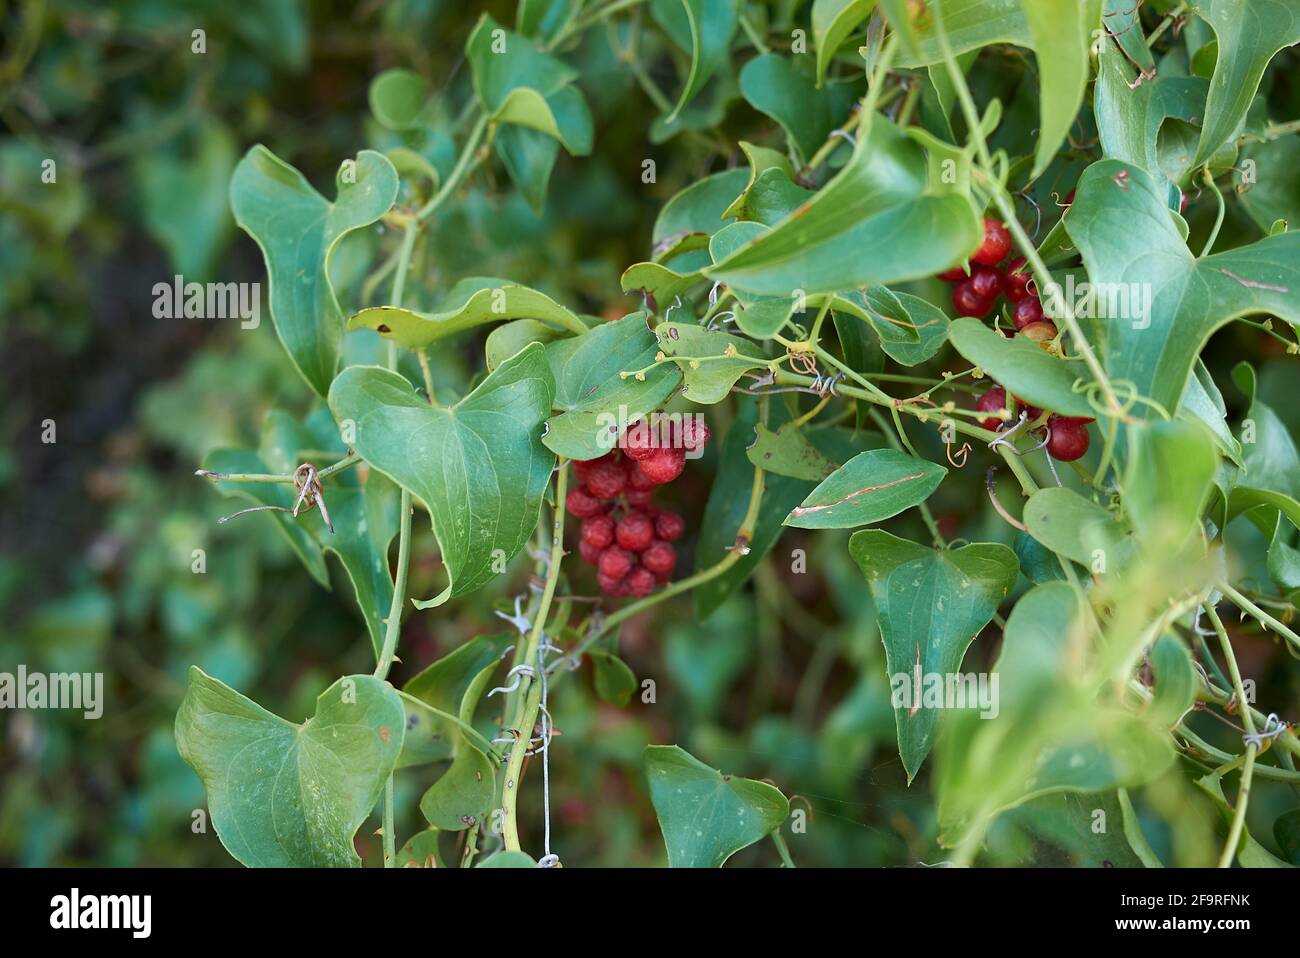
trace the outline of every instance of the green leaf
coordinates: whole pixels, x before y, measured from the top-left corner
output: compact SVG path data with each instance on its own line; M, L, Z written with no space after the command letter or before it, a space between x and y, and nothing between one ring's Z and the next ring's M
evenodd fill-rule
M1074 203L1065 217L1067 231L1082 255L1091 285L1107 294L1106 306L1098 299L1091 331L1111 379L1130 379L1140 391L1171 413L1177 409L1196 359L1212 332L1232 319L1265 311L1295 324L1300 319L1300 233L1286 233L1197 260L1187 248L1167 209L1165 192L1148 172L1115 160L1102 160L1089 167L1080 179Z
M686 81L675 105L664 122L672 123L718 70L728 62L730 44L738 24L737 0L651 0L650 14L680 47L691 55L691 64Z
M398 68L387 70L375 77L370 84L368 96L370 110L381 125L388 129L397 131L411 129L417 126L429 92L428 83L423 77L412 71Z
M651 746L646 747L644 758L651 797L664 838L670 867L720 867L736 852L760 840L780 827L789 813L789 803L779 790L763 782L724 775L705 765L677 746Z
M1206 104L1205 117L1193 165L1199 165L1215 154L1233 135L1246 116L1269 61L1282 49L1300 42L1300 9L1287 0L1207 0L1197 6L1197 15L1210 25L1218 40L1218 54Z
M1243 828L1236 852L1236 858L1239 865L1244 868L1283 868L1292 866L1272 854L1251 835L1248 829ZM1231 822L1235 814L1233 807L1228 803L1224 795L1221 775L1210 773L1201 778L1194 780L1194 784L1209 796L1227 824Z
M746 450L749 461L768 473L804 480L819 482L833 474L839 467L812 444L800 429L787 422L774 432L761 423L757 425L755 443Z
M971 317L960 317L952 322L948 330L948 337L959 354L980 368L1009 392L1033 405L1068 416L1093 417L1094 412L1083 393L1074 391L1076 381L1090 378L1082 361L1064 360L1051 354L1023 336L1007 337Z
M621 276L621 288L626 292L640 290L654 301L654 305L672 306L673 302L683 296L694 286L702 281L702 275L697 272L679 273L655 262L642 262L630 266Z
M742 291L789 297L795 289L811 293L830 292L931 276L965 259L980 243L983 221L968 195L936 173L938 155L928 156L913 134L905 133L878 114L861 135L848 164L814 197L773 228L704 270L707 276ZM899 241L899 237L926 235L925 243Z
M785 521L786 525L802 528L850 528L887 519L924 501L938 486L948 471L943 466L890 449L876 449L857 455L818 485L799 506L792 510Z
M438 840L439 832L435 829L429 828L418 832L397 850L395 856L395 866L399 868L413 867L430 868L444 867L439 860Z
M1134 556L1136 546L1131 531L1108 510L1070 489L1062 487L1047 487L1033 494L1025 504L1023 518L1030 534L1048 549L1074 561L1097 573L1112 572L1126 567Z
M541 501L556 459L541 442L542 426L552 407L554 386L542 346L533 343L488 375L475 389L453 407L433 408L399 374L377 367L349 367L339 375L329 393L330 407L338 421L355 423L355 450L376 468L426 503L450 582L433 604L473 591L492 579L501 556L508 560L525 545L539 519Z
M821 88L828 65L839 48L853 31L869 17L875 6L875 0L814 0L811 17L816 55L816 85Z
M661 364L646 372L644 380L620 374L625 371L635 372L653 365L658 347L655 336L647 326L645 314L640 312L600 325L579 337L559 341L546 347L546 357L556 384L555 407L564 412L549 419L543 443L558 455L577 460L595 459L609 451L616 444L621 427L660 407L671 396L683 379L675 364Z
M806 164L832 132L847 118L853 99L853 91L846 85L840 83L819 90L814 79L793 60L775 53L767 53L750 60L740 72L739 81L742 95L757 110L769 116L783 128L801 160Z
M1020 574L1016 555L1004 545L987 543L972 544L953 550L937 551L879 530L862 530L852 535L848 550L865 577L875 603L891 686L896 694L894 710L900 754L910 783L933 745L940 710L926 706L923 695L898 696L905 687L923 689L936 673L943 679L959 671L967 647L990 620Z
M480 861L475 867L480 868L537 868L537 862L524 852L516 851L502 850Z
M1286 135L1261 143L1250 143L1243 150L1243 157L1255 164L1253 180L1240 196L1241 205L1263 232L1268 233L1276 221L1282 220L1289 229L1300 228L1300 181L1290 173L1300 167L1300 135Z
M329 261L340 239L350 232L375 222L392 206L397 194L398 177L390 161L380 153L366 150L341 167L337 180L338 199L328 202L292 167L261 146L254 146L237 165L230 184L230 205L238 225L251 235L263 252L269 278L271 315L278 334L296 368L319 395L326 395L338 364L344 317L329 280Z
M866 291L865 296L855 291L847 295L848 299L864 303L873 328L879 337L882 350L891 358L902 365L915 366L935 356L948 339L950 320L944 311L918 296L894 291L882 286L873 286Z
M537 342L545 346L569 334L568 330L562 330L550 324L531 319L520 319L507 322L495 327L488 335L484 346L485 360L488 371L493 370L531 343Z
M463 729L457 720L467 692L477 676L486 669L499 663L503 654L517 637L511 631L476 637L441 657L405 683L402 690L431 709L408 708L407 731L399 768L449 758Z
M1150 422L1132 428L1129 433L1132 452L1124 485L1126 513L1144 543L1150 547L1157 543L1165 550L1177 549L1200 528L1201 515L1210 497L1219 460L1209 431L1196 423L1175 420Z
M760 355L756 346L749 341L720 332L710 331L693 324L677 323L662 323L653 331L660 350L681 369L684 385L680 394L698 404L715 404L726 398L732 386L748 371L767 367L770 361Z
M673 270L683 274L697 270L708 263L708 254L699 251L707 250L710 236L732 221L726 212L746 186L748 175L744 169L736 168L713 174L693 183L672 197L664 206L656 219L652 232L655 261L672 265Z
M1055 0L931 0L929 15L913 23L917 45L916 53L904 50L895 65L905 67L920 67L943 62L944 56L938 38L941 23L954 56L997 43L1010 43L1035 50L1040 86L1040 117L1033 177L1040 176L1063 143L1081 107L1089 74L1089 53L1094 31L1102 27L1100 0L1063 4Z
M598 695L602 701L621 707L627 706L638 687L636 676L623 660L611 653L598 649L592 649L587 653L593 663L595 688Z
M1143 71L1155 72L1155 64L1151 51L1147 44L1138 13L1139 8L1125 0L1103 0L1103 26L1122 49L1128 58L1136 62Z
M1193 707L1198 686L1198 678L1189 651L1181 640L1170 634L1164 634L1154 643L1149 654L1149 658L1154 678L1153 697L1147 711L1147 717L1164 728L1171 728L1179 723L1184 715Z
M351 316L348 329L373 329L386 339L410 348L422 348L440 340L483 324L525 318L541 321L556 327L580 334L587 328L576 315L541 292L501 279L490 277L469 277L456 282L433 313L425 313L394 306L368 307Z
M1300 867L1300 809L1293 809L1280 815L1275 821L1273 827L1274 837L1285 858L1292 866Z
M387 552L399 525L399 493L397 487L381 475L373 474L362 479L354 469L342 471L324 482L325 500L334 528L329 532L318 507L295 517L279 511L269 513L317 580L328 588L321 552L333 552L345 568L377 656L381 648L393 587ZM204 461L204 469L219 473L250 473L292 474L304 459L303 452L333 452L341 459L345 451L334 425L323 414L301 424L281 410L271 410L264 421L259 454L246 450L214 450ZM298 492L292 484L227 482L217 480L216 487L225 495L239 497L258 504L292 508Z
M356 831L374 809L401 750L405 718L399 694L386 683L368 674L341 678L317 698L315 714L300 725L278 717L192 666L187 690L174 727L178 751L204 782L213 825L229 853L249 867L357 867L361 863L352 843Z
M534 214L540 216L544 210L549 179L559 153L559 142L545 133L522 126L508 124L497 128L494 137L494 148L510 178L522 194Z
M754 219L758 218L746 214L747 198L760 175L771 169L778 169L792 180L794 175L794 169L788 157L779 151L753 144L742 140L739 145L750 165L749 180L741 194L724 213L724 217L734 217L746 219Z

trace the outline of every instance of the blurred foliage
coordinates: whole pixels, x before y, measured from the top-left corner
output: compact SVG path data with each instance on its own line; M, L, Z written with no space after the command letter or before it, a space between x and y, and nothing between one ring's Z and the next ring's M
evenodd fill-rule
M308 413L307 396L269 324L243 331L234 320L154 319L151 288L180 272L188 280L263 281L258 249L235 230L226 199L231 170L246 146L262 141L324 189L341 160L364 148L408 148L445 178L455 157L451 139L470 80L462 48L481 12L514 24L516 3L432 0L350 3L289 0L54 0L0 4L0 604L0 669L103 671L105 717L92 723L71 712L0 712L0 864L231 866L214 833L190 833L204 790L175 750L171 728L190 662L295 721L311 713L315 696L340 673L369 670L371 645L336 561L330 592L313 583L268 517L215 522L233 507L192 475L208 451L255 443L269 408ZM645 744L675 742L722 771L772 780L810 815L807 833L790 838L800 865L900 865L940 860L927 774L909 788L899 759L874 609L840 534L789 531L749 586L701 624L685 598L626 625L619 650L638 677L656 679L657 701L614 708L596 696L590 664L551 701L559 734L551 753L556 843L568 864L655 865L666 859L640 764ZM679 189L712 171L746 164L738 140L775 142L780 129L738 97L726 67L670 131L611 44L628 42L622 27L590 31L566 58L577 66L596 124L596 152L580 159L560 153L541 212L492 163L441 212L407 298L423 309L466 273L512 277L584 312L620 314L640 304L618 292L622 269L647 257L657 212ZM991 862L1103 864L1094 845L1079 839L1092 803L1054 795L1005 816L990 837ZM1214 808L1173 774L1144 790L1136 812L1164 860L1202 864L1217 855ZM404 630L396 684L474 635L494 630L512 592L485 591L413 620ZM1219 378L1242 357L1261 363L1261 392L1295 430L1294 375L1268 363L1281 352L1275 341L1239 325L1218 334L1208 353ZM367 96L372 78L399 67L428 81L434 123L397 131L375 120ZM1021 57L971 74L979 99L999 94L1007 104L1009 137L1037 122L1030 68ZM931 502L946 535L1010 542L1009 531L957 486L945 486ZM363 278L393 243L383 229L347 240L334 262L337 284L352 305L375 301ZM1300 692L1271 642L1239 636L1243 669L1261 677L1260 701L1295 701ZM481 335L433 353L438 393L462 394L481 365ZM424 767L398 777L399 840L419 829L417 804L435 771ZM441 575L428 525L417 520L411 595L431 595ZM678 508L696 525L708 494L713 452L677 485ZM647 29L640 58L673 91L683 53ZM1281 116L1298 114L1293 55L1283 53L1265 80ZM807 21L810 4L776 0L759 6L778 32ZM1258 233L1250 210L1232 198L1221 242ZM1043 206L1079 173L1065 159L1030 194ZM763 842L736 855L737 865L775 864L775 849ZM368 865L379 861L379 839L364 825L356 842ZM1242 522L1232 528L1250 554L1263 556L1260 533ZM1251 802L1252 822L1276 818L1272 789ZM540 833L539 798L521 802L525 835ZM1208 230L1209 200L1189 210L1193 238ZM860 64L832 64L837 80L859 85ZM997 654L983 639L967 658L987 666ZM1198 733L1213 743L1233 734L1206 720ZM808 575L791 573L792 550L806 550ZM1199 821L1175 843L1168 819ZM914 514L890 527L925 537ZM656 182L642 183L641 162L656 159ZM511 589L523 592L528 571L517 562ZM363 353L377 344L358 334L348 346ZM44 160L54 160L55 182L40 181ZM205 550L206 572L194 574L195 550ZM205 52L194 52L194 29L205 30ZM58 441L40 440L49 420Z

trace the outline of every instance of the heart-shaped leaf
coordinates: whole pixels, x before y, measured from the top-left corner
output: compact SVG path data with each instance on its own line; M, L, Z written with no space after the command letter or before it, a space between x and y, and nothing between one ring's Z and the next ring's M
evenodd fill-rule
M664 838L670 867L721 867L735 852L752 844L779 828L789 813L789 802L778 789L763 782L724 775L702 763L677 746L651 746L646 747L644 758L651 797Z
M440 340L483 324L523 318L530 318L576 334L583 334L587 328L576 315L541 292L505 280L489 277L470 277L456 282L433 313L423 313L399 307L383 306L366 308L352 316L348 324L349 329L374 329L385 338L410 348L422 348Z
M698 270L710 262L706 250L711 236L733 220L726 212L745 188L748 176L746 170L737 168L713 174L693 183L676 194L662 207L652 230L655 261L669 266L680 275ZM661 309L668 307L671 303L660 303Z
M381 154L367 149L341 167L337 179L337 198L332 204L319 194L297 170L260 145L251 148L237 166L230 183L230 205L238 225L251 235L263 252L269 278L271 315L278 334L295 366L319 395L326 396L338 365L344 317L329 279L329 261L340 239L352 231L375 222L392 207L397 195L398 177L390 161Z
M476 388L453 407L433 408L398 374L375 366L353 366L341 372L329 393L330 408L340 423L352 422L355 432L354 449L376 468L426 503L450 581L433 605L472 591L487 583L525 545L539 518L541 501L555 463L555 456L541 443L542 425L552 409L554 386L542 345L533 343L488 375Z
M654 335L647 326L645 314L637 312L616 321L602 324L581 336L547 345L546 354L556 385L555 407L564 411L550 419L543 443L558 455L577 460L596 459L614 447L621 427L660 407L681 383L681 373L674 364L661 364L645 372L643 379L621 373L638 371L653 365L658 346Z
M778 122L785 131L801 160L806 163L834 130L848 116L854 97L853 89L841 83L820 90L813 76L801 68L798 61L773 53L767 53L750 60L741 71L739 79L742 94L753 107Z
M786 423L776 431L772 431L762 424L757 425L755 442L747 451L748 459L766 472L815 482L819 482L833 474L840 467L817 449L806 437L802 431L791 423Z
M851 537L848 550L866 578L877 609L877 619L886 653L887 671L895 694L894 709L900 755L910 784L932 746L941 709L930 707L921 692L938 677L943 686L959 670L967 647L990 620L1020 574L1016 555L1004 545L988 543L971 544L958 549L937 551L879 530L860 530Z
M1111 512L1070 489L1062 487L1047 487L1033 494L1024 506L1024 521L1031 536L1050 550L1083 565L1098 575L1124 568L1132 559L1136 549L1131 530Z
M473 681L484 670L500 662L503 654L516 638L515 633L503 632L477 637L441 657L408 681L403 688L404 693L419 702L424 708L408 703L406 734L399 767L422 764L451 757L463 729L459 719L462 704Z
M983 223L968 194L933 173L939 162L936 154L928 158L920 142L877 114L860 136L850 161L822 190L777 225L703 271L711 278L740 290L789 298L796 289L809 293L832 292L932 275L967 257L979 245ZM903 240L905 236L927 235L924 244Z
M1065 216L1066 229L1082 255L1094 293L1090 309L1099 314L1092 322L1092 336L1100 346L1110 378L1127 380L1171 413L1177 409L1196 359L1212 332L1232 319L1252 313L1267 312L1293 323L1300 321L1300 233L1283 233L1250 245L1196 259L1187 248L1167 208L1164 192L1153 176L1139 168L1114 160L1102 160L1089 167L1081 177L1073 205Z
M707 330L693 324L675 323L661 323L654 331L659 350L672 359L681 371L684 383L681 393L684 397L700 404L714 404L725 398L734 384L748 371L767 367L770 361L762 357L753 343L725 333Z
M405 718L399 694L387 683L367 674L341 678L318 697L314 716L297 725L271 713L193 666L187 690L176 718L175 733L179 753L205 783L212 822L222 842L233 857L249 867L357 867L361 863L353 845L353 835L374 809L401 750Z
M875 449L855 456L817 486L799 506L792 510L785 521L785 525L803 528L851 528L889 518L924 501L938 486L948 471L943 466L890 449Z

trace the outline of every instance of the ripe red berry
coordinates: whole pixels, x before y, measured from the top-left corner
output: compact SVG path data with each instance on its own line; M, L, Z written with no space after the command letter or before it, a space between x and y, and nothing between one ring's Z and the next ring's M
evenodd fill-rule
M961 265L937 274L938 279L948 282L957 282L966 279L968 274L964 265Z
M685 450L679 449L662 448L655 451L654 455L640 462L638 468L645 478L658 486L673 481L682 473L685 463Z
M655 533L658 539L668 542L677 541L685 531L685 521L678 513L668 510L662 510L655 517Z
M1028 421L1033 421L1040 417L1044 411L1041 408L1034 406L1017 396L1012 395L1017 405L1018 410L1025 413Z
M586 520L581 527L581 540L603 550L614 542L616 527L615 521L610 515L600 515Z
M613 577L598 573L597 578L597 582L600 589L608 595L615 597L620 597L628 594L627 585L625 577Z
M638 492L648 492L654 488L658 483L647 475L641 467L642 463L637 462L629 469L628 482L629 489Z
M623 462L610 454L594 462L587 473L586 484L588 492L597 499L612 499L622 491L627 482L627 471Z
M1017 330L1023 330L1027 325L1044 321L1044 314L1041 303L1036 297L1027 296L1017 301L1013 313L1013 321Z
M1012 238L1005 226L995 218L985 216L984 221L984 236L982 244L971 258L973 262L990 266L995 265L1003 260L1010 251L1012 246Z
M1032 294L1027 287L1032 280L1032 274L1025 269L1025 261L1022 256L1009 261L1005 275L1005 295L1011 302L1016 303Z
M580 555L585 562L594 566L598 563L600 556L603 554L604 548L593 545L585 540L584 538L580 538L578 547Z
M634 558L632 554L616 545L606 549L599 559L598 568L600 573L611 578L620 579L630 571L634 564Z
M642 566L650 571L658 578L666 580L672 573L675 567L676 557L675 549L667 541L655 540L641 555Z
M568 491L566 498L566 507L568 512L581 519L587 519L604 513L610 508L610 504L602 501L591 495L584 485L578 485Z
M1004 289L1004 278L1001 271L991 266L979 265L973 267L969 281L975 291L982 297L991 301L997 297Z
M638 598L646 597L653 592L657 584L654 574L648 569L642 567L634 570L626 578L626 588L631 595Z
M693 416L682 423L680 434L682 445L687 451L696 451L703 448L708 442L711 437L711 432L705 422L700 418Z
M1007 405L1007 397L1005 389L999 385L995 385L980 397L976 405L977 410L984 412L995 412L1005 409ZM983 428L995 431L999 430L1006 424L1004 420L994 417L990 417L979 421Z
M640 552L647 548L654 540L654 523L651 518L639 512L628 512L618 521L615 534L619 546L633 552Z
M651 490L635 488L633 484L640 470L630 470L629 484L634 487L625 490L623 496L628 507L649 514L653 514L654 510Z
M1086 425L1087 420L1053 415L1048 419L1047 428L1049 433L1047 447L1048 454L1060 461L1071 461L1079 459L1087 452L1090 444L1090 437Z
M642 420L628 427L623 437L621 446L626 456L633 461L640 461L651 455L657 444L653 428L648 421Z
M982 296L975 290L972 279L966 279L954 284L952 292L952 301L955 312L959 315L980 318L988 314L993 304L992 298Z

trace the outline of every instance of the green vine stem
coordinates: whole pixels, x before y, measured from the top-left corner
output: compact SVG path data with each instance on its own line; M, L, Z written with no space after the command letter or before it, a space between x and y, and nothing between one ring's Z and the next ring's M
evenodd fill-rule
M524 759L530 748L533 728L537 721L540 704L542 683L540 677L521 672L520 692L523 699L511 728L514 738L507 761L502 791L503 834L506 850L521 851L517 820L517 809ZM523 663L536 669L540 667L538 653L558 581L564 552L563 541L568 468L566 460L560 459L556 467L555 504L552 516L551 543L546 579L541 598L528 638Z
M1252 741L1247 744L1233 819L1230 828L1229 835L1218 864L1220 868L1231 867L1244 827L1249 798L1251 781L1258 745ZM1247 734L1253 736L1256 730L1233 649L1225 628L1212 604L1207 602L1204 608L1217 634L1233 682L1237 700L1241 704L1240 713ZM1232 762L1221 773L1232 767Z

